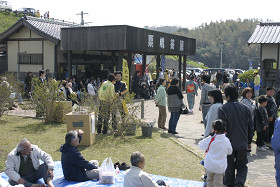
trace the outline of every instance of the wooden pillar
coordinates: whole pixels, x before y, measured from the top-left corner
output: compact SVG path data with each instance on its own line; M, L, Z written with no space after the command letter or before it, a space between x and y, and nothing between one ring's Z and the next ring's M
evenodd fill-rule
M183 78L182 91L186 91L186 86L185 88L186 82L186 70L187 58L185 54L183 57Z
M156 63L156 72L157 74L156 79L158 80L159 75L158 70L160 67L161 63L160 58L160 54L157 54ZM163 71L164 71L164 70L163 69Z
M130 52L129 51L127 60L129 71L129 90L132 90L132 75L133 77L132 72L132 53Z
M67 62L68 76L69 80L72 76L72 50L68 50L67 53Z
M146 54L143 54L142 57L142 76L143 76L146 69Z
M182 79L181 75L182 69L182 55L179 55L179 75L178 73L179 81L179 87L182 91L182 84L181 79Z
M123 55L123 52L119 52L117 66L117 71L122 71Z

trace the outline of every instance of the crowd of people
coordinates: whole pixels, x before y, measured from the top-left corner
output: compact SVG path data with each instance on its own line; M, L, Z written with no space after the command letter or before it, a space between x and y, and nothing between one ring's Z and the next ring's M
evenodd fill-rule
M280 186L280 168L279 164L280 156L280 148L279 144L280 136L278 113L278 107L274 98L275 88L271 86L266 87L266 95L259 96L260 80L258 72L254 72L255 76L254 84L246 81L241 94L243 98L239 99L240 83L237 75L233 76L234 83L225 83L223 75L218 71L216 75L216 86L211 83L212 76L204 74L198 77L192 72L185 86L190 114L193 112L195 98L198 94L198 89L201 88L201 97L198 109L201 111L205 130L203 134L204 139L199 142L199 147L205 151L205 158L202 163L205 168L204 178L209 186L244 186L247 177L248 169L247 152L252 151L251 144L255 130L257 133L257 151L266 151L269 147L265 144L270 143L275 153L276 182ZM123 97L128 91L125 83L121 81L123 72L118 71L113 74L108 74L107 80L102 81L89 79L86 87L83 81L76 83L74 78L62 83L62 91L67 99L72 100L68 95L75 91L79 96L86 89L90 95L98 97L100 101L97 129L97 133L107 134L109 125L109 119L112 114L112 128L116 129L116 114L111 110L113 102L118 101L114 107L118 110L123 118L126 114L123 102ZM9 176L9 184L23 184L30 187L42 176L48 186L52 186L53 170L53 163L51 156L30 143L27 139L23 139L18 145L8 156L5 173ZM183 94L179 86L179 80L175 78L165 80L163 70L159 69L154 93L156 106L159 110L158 127L172 134L178 134L176 128L182 112L186 107ZM77 147L82 138L83 130L75 130L67 133L64 144L60 150L62 154L61 159L63 171L66 180L73 181L84 181L98 178L98 161L85 161ZM147 173L142 171L145 165L144 154L135 151L131 156L132 167L126 174L124 180L124 186L137 186L141 184L145 186L167 186L164 181L153 182ZM136 71L134 79L133 92L140 93L140 81L146 86L150 81L146 74L139 79L140 72ZM44 71L40 71L39 81L44 84L48 79ZM167 129L166 124L167 114L166 109L171 113ZM45 163L41 165L36 164L39 158ZM226 102L225 104L221 90L223 90ZM25 89L30 92L31 86ZM29 73L26 80L31 79ZM149 91L144 94L149 95Z

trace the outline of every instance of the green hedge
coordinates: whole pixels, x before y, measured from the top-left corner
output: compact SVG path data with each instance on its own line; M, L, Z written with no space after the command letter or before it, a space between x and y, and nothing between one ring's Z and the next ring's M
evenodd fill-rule
M245 83L246 81L246 79L248 79L252 82L254 82L254 71L259 71L257 69L253 69L248 71L247 71L239 75L238 77L241 81L241 82Z

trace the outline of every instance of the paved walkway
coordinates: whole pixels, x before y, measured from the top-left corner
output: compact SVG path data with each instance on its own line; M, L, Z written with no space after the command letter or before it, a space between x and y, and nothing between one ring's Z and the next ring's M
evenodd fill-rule
M252 143L252 152L248 154L248 161L249 159L248 167L247 186L268 187L276 187L275 175L274 162L274 154L272 150L266 151L267 152L256 151L256 144ZM204 152L198 148L198 142L204 137L200 136L204 133L204 126L201 122L202 117L202 113L198 110L200 95L196 99L195 103L194 114L190 115L181 115L178 123L177 128L178 135L170 135L176 137L178 141L182 143L197 154L204 157ZM154 101L150 100L145 102L145 118L150 119L157 118L158 114L158 110L155 106ZM168 121L171 114L167 111L167 119L166 126L168 129ZM184 94L185 103L188 103L185 94Z
M256 145L252 142L252 152L248 154L248 161L249 159L248 168L248 174L246 182L247 186L268 187L276 187L275 175L274 162L274 154L272 150L264 152L256 151ZM198 109L199 99L200 101L200 94L196 99L195 103L194 114L190 115L181 115L178 123L177 130L180 133L177 135L172 135L168 134L168 136L174 137L177 142L181 143L185 146L191 150L196 154L200 156L204 155L203 151L198 148L198 143L203 137L200 135L204 133L204 127L202 123L200 123L202 118L202 114ZM158 109L155 105L154 101L150 100L145 101L145 118L150 119L157 119L158 115ZM25 111L18 109L6 112L6 114L11 115L24 116L31 117L35 117L35 111ZM166 126L168 129L168 122L170 115L167 111L167 119ZM185 95L185 103L188 103Z

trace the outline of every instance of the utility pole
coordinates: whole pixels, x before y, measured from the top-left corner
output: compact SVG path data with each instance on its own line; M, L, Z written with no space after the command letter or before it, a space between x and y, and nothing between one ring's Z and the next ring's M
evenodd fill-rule
M220 68L222 68L222 60L223 46L225 45L220 44L221 51L220 60Z
M84 14L88 14L89 13L84 13L82 10L81 13L75 14L77 15L81 15L81 25L84 25L84 21L83 16Z

